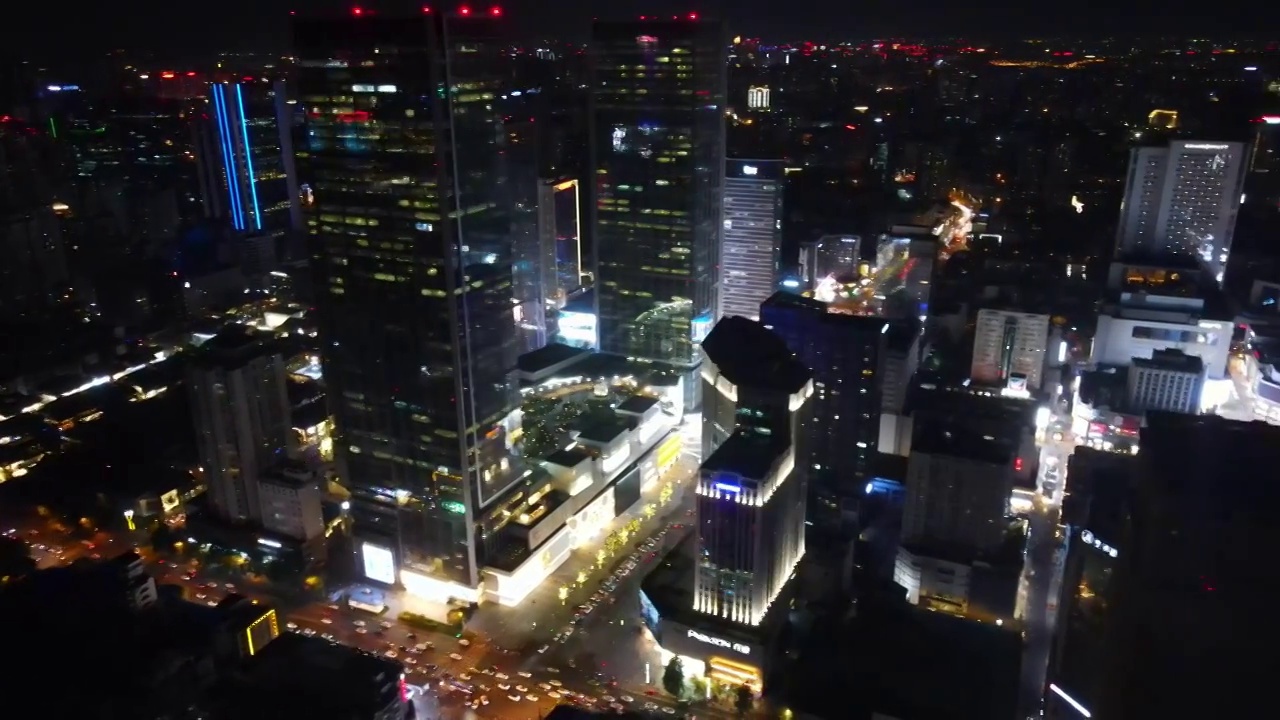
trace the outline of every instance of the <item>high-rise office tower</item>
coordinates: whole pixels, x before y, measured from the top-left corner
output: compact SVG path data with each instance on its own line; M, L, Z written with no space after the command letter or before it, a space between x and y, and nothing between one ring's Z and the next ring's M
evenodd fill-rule
M241 330L230 330L209 340L198 349L188 375L200 455L212 511L222 519L237 522L259 522L262 518L258 482L270 468L285 459L294 437L291 427L284 362L277 348Z
M805 487L806 470L799 450L801 413L814 388L808 370L791 354L782 339L755 321L733 315L720 321L703 343L702 373L707 410L734 427L728 436L717 444L701 466L697 492L697 563L693 601L696 611L750 626L759 625L804 553Z
M727 161L725 171L723 234L720 282L720 316L736 315L758 320L760 305L776 290L781 239L783 162L779 160L749 160L735 159Z
M1198 257L1213 273L1220 284L1227 263L1248 164L1246 144L1236 142L1174 141L1167 147L1135 147L1131 153L1126 189L1117 236L1117 252L1157 254L1171 253Z
M1139 717L1254 717L1269 714L1274 706L1273 671L1267 662L1280 631L1273 611L1271 593L1278 581L1275 565L1265 560L1277 551L1274 509L1280 501L1280 487L1271 471L1223 473L1224 459L1233 468L1275 468L1280 461L1280 429L1260 422L1241 423L1214 416L1151 412L1143 429L1132 505L1118 547L1104 641L1102 677L1098 704L1074 716L1104 719Z
M1046 359L1050 319L1048 315L988 309L984 308L977 315L971 370L971 377L975 382L1021 390L1038 390L1042 383Z
M286 231L302 227L300 196L294 163L292 106L288 105L284 81L277 81L267 86L257 83L223 82L210 84L207 119L198 124L197 152L202 200L207 216L227 219L234 230L280 236Z
M366 575L376 582L403 583L409 591L440 598L475 598L486 550L482 539L503 519L497 502L522 476L514 443L519 436L510 234L502 159L506 136L492 100L504 87L499 17L479 12L392 17L366 11L340 18L298 18L293 26L300 102L305 103L307 134L298 158L314 198L307 211L325 378L335 420L337 459L342 478L352 489L352 511Z
M812 372L815 396L808 402L809 414L807 421L808 467L814 491L828 491L837 496L853 497L860 493L879 444L882 380L880 373L892 324L882 318L831 313L826 303L779 291L760 306L761 322L782 338L795 357Z
M725 148L724 123L727 42L721 23L688 18L594 23L591 47L593 69L590 117L590 143L594 190L593 223L598 272L597 283L600 350L693 368L698 361L697 344L710 329L718 308L717 289Z

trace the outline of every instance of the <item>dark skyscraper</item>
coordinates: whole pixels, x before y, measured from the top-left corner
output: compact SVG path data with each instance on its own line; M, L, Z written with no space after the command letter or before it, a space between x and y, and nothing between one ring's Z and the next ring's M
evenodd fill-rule
M301 177L309 186L308 222L328 395L336 421L336 448L341 476L353 491L352 509L366 577L384 583L402 582L412 592L444 597L474 597L485 558L484 536L499 497L521 477L513 443L518 436L510 234L502 159L506 135L492 101L502 89L500 45L494 35L500 21L481 14L445 17L432 13L394 18L367 11L340 18L298 19L294 25L300 102L305 105L308 132L299 152Z
M1280 493L1272 470L1280 461L1280 429L1261 422L1241 423L1214 416L1196 416L1158 411L1149 413L1141 434L1141 448L1131 508L1121 538L1112 541L1095 531L1091 541L1115 544L1114 580L1106 619L1102 677L1098 705L1076 715L1103 719L1141 717L1262 717L1275 705L1271 666L1267 661L1280 634L1270 595L1278 580L1275 565L1263 558L1273 557L1277 547L1274 512ZM1260 471L1223 472L1224 459L1230 468L1256 469Z
M878 446L880 427L882 379L879 375L893 323L883 318L831 313L826 303L786 293L776 293L761 306L760 321L780 336L800 361L813 372L815 394L809 405L809 465L814 490L845 497L856 497L865 482Z
M591 165L594 169L594 214L600 347L602 351L689 366L698 362L697 344L711 328L716 310L724 163L724 114L726 74L726 40L722 24L700 20L692 14L685 18L595 23L592 39Z

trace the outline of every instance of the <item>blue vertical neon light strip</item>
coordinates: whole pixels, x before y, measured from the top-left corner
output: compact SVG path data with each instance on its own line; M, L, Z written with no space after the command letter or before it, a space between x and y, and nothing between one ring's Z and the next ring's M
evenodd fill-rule
M215 83L211 86L215 115L218 123L220 144L223 156L233 223L233 227L238 230L243 230L242 213L238 189L237 172L234 157L234 151L231 141L230 120L227 115L227 109L222 84Z
M220 85L215 83L211 85L211 93L218 130L220 148L223 156L225 175L226 179L233 225L238 229L238 215L233 174L233 164L228 149L225 119L225 111L220 101L219 91Z
M248 181L252 197L255 226L258 231L262 229L258 200L256 190L256 176L254 172L251 155L252 151L247 129L247 125L242 95L241 84L237 83L235 87L240 118L245 160L248 174Z

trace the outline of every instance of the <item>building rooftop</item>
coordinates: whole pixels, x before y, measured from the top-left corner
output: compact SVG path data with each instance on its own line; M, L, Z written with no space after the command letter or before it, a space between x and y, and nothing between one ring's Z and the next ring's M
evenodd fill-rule
M576 439L602 445L608 444L632 428L632 423L619 419L611 421L594 423L582 429Z
M593 453L579 446L557 450L551 453L544 458L545 461L559 466L571 468L576 466L585 460L595 457Z
M1198 374L1205 372L1203 360L1199 356L1187 354L1176 348L1154 350L1150 359L1135 357L1132 361L1133 365L1138 368L1157 370L1167 370Z
M1016 715L1021 664L1022 640L1017 632L952 616L900 607L880 608L862 602L856 617L844 627L811 633L796 665L786 675L786 700L795 710L834 720L872 720L876 718L949 718L954 720L1012 718Z
M998 442L995 438L988 440L980 432L964 431L930 423L922 427L917 426L911 449L912 454L918 453L942 455L973 460L994 465L1009 465L1016 454L1007 443Z
M787 442L749 430L736 430L702 463L701 470L708 473L725 472L734 473L750 479L761 480L765 479L791 445Z
M720 373L735 385L765 389L770 388L790 394L800 391L811 379L811 373L791 352L779 336L758 322L738 316L730 316L721 319L703 341L702 350L719 369Z
M542 372L564 362L584 358L592 354L590 350L552 342L543 347L519 356L517 363L518 369L524 372L534 374Z
M392 704L401 691L400 683L404 668L399 662L315 637L286 632L269 643L249 660L241 675L223 686L222 691L215 693L221 705L215 711L219 717L256 718L302 717L324 719L368 717Z
M620 403L615 409L617 412L635 415L642 415L654 406L658 404L659 400L651 396L643 395L632 395Z
M192 353L193 362L196 366L232 368L241 366L258 357L269 354L278 354L278 350L274 339L257 335L245 326L234 325L221 331L214 337L201 344L197 350Z

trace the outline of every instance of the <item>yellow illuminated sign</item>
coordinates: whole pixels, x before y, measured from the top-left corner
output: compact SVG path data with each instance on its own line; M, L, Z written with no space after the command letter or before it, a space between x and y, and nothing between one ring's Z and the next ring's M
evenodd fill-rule
M248 654L253 657L261 647L255 647L254 638L254 632L257 627L265 621L269 623L270 635L270 640L278 637L279 633L277 616L275 609L270 609L263 615L253 622L249 624L245 631Z

